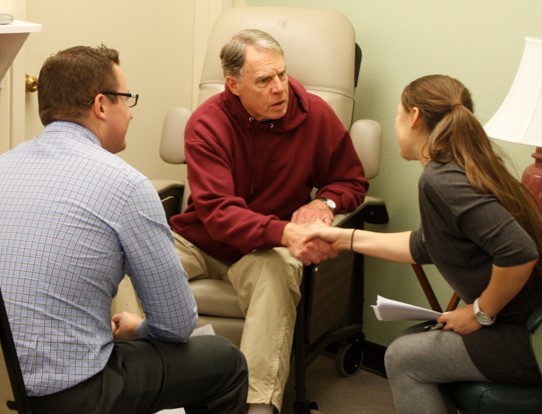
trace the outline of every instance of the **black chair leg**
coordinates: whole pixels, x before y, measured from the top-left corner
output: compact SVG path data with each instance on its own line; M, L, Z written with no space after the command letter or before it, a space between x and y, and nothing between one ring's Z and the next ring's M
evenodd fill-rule
M305 295L305 282L312 273L314 266L304 266L302 280L300 288L301 296L297 309L297 313L294 334L294 347L295 391L294 414L310 414L311 409L318 409L317 403L307 400L306 384L307 352L307 347L304 336L305 332L305 303L304 299Z

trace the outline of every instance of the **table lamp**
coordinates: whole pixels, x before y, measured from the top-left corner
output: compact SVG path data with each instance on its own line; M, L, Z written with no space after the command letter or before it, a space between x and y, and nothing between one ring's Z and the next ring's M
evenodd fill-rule
M522 182L534 197L540 211L542 211L542 38L534 37L526 37L523 55L516 75L508 94L499 108L490 120L485 124L484 129L489 137L510 142L519 143L535 146L536 150L532 155L535 160L534 164L527 166L522 175Z

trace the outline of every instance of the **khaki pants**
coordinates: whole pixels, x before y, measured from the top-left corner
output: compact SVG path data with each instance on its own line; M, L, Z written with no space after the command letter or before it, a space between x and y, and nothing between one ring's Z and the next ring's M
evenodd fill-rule
M296 308L300 298L300 285L302 274L302 263L291 256L287 249L281 247L268 250L251 252L232 264L224 263L208 255L180 236L173 232L177 250L189 279L213 278L229 281L237 292L241 310L246 317L240 347L246 358L249 371L249 384L248 403L273 404L280 412L285 386L289 375L291 350L296 316Z

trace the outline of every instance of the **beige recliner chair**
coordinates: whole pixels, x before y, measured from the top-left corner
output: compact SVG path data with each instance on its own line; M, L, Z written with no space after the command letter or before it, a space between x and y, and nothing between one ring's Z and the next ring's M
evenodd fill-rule
M346 127L350 128L355 147L363 163L366 175L370 179L377 175L379 169L381 126L374 120L360 120L352 123L354 104L354 92L361 60L361 50L356 44L353 27L345 15L332 11L271 7L245 7L230 9L217 19L210 35L200 83L199 104L225 88L219 53L226 40L239 30L253 28L264 30L276 38L284 49L288 72L302 83L308 91L320 96L330 104ZM317 266L305 267L302 288L302 301L299 306L295 342L296 414L307 413L317 405L306 399L304 368L320 353L337 343L337 370L342 375L352 375L360 368L362 356L363 257L348 251ZM200 325L211 324L217 334L222 335L239 345L244 321L235 292L229 283L213 279L192 281L190 285L198 304ZM191 111L181 108L172 108L166 115L163 127L160 154L165 162L184 166L183 131ZM368 196L364 203L353 213L336 217L335 225L363 228L365 222L382 223L388 219L384 202ZM154 180L168 217L183 210L189 194L189 183L178 182L180 176L174 180Z

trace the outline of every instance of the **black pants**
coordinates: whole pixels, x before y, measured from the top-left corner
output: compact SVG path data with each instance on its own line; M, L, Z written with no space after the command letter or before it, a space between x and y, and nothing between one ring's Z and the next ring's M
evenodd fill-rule
M63 391L47 396L30 398L32 413L61 414L130 414L134 413L149 414L165 409L184 407L187 414L211 413L216 414L240 414L245 412L248 382L246 362L241 352L227 340L218 336L200 336L189 339L185 344L171 343L149 339L141 339L116 343L111 357L103 371L78 385Z

